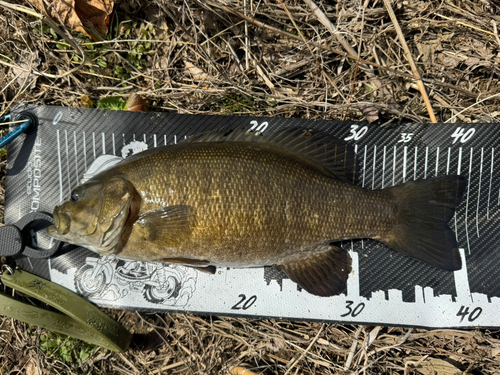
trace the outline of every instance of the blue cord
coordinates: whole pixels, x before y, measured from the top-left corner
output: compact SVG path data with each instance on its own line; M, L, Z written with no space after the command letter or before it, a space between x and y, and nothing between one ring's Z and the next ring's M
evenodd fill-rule
M9 114L7 114L3 116L0 119L0 123L7 122L9 119L10 121L11 115Z
M0 139L0 148L4 147L10 143L16 138L23 133L30 127L31 123L32 122L28 119L22 123L16 129L9 133L7 135ZM10 114L9 114L2 117L0 122L4 122L9 119L11 118Z

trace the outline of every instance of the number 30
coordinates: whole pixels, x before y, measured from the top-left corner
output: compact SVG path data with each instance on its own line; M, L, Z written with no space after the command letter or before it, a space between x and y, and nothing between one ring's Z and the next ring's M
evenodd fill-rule
M351 135L350 135L343 140L354 140L356 141L360 139L366 134L368 130L368 126L365 126L361 127L358 131L359 125L351 125L351 127L350 131Z

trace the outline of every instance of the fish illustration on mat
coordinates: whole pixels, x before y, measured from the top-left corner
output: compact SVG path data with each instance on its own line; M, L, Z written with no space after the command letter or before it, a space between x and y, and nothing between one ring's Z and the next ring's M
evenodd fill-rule
M338 241L350 239L369 238L384 242L394 251L427 263L439 269L454 271L461 268L461 260L455 235L448 225L463 194L467 183L463 176L451 175L407 182L401 185L379 190L366 190L355 184L357 175L356 156L352 146L325 133L295 128L291 128L263 134L242 129L212 132L192 137L180 144L159 147L136 154L100 173L74 190L69 200L54 208L55 225L48 228L48 234L57 239L85 247L103 255L113 254L124 259L178 263L213 273L216 266L233 267L274 266L310 293L320 296L333 296L344 290L352 266L348 252L335 245Z

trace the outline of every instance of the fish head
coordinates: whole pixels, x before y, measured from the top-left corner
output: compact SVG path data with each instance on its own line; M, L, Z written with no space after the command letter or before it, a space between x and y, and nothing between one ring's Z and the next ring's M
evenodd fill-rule
M140 198L133 185L128 181L122 178L112 178L99 180L91 180L73 190L69 199L54 208L53 215L55 224L47 229L49 235L58 240L85 247L102 255L109 255L120 251L128 239L133 224L137 218L140 206Z

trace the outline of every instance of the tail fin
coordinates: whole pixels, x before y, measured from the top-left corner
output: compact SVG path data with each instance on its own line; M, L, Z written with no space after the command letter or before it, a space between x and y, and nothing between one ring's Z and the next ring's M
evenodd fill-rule
M403 254L423 261L439 269L454 271L460 269L462 265L455 234L448 225L463 194L468 181L462 176L452 175L423 180L413 181L388 189L398 203L397 223L388 235L381 239L395 250Z

